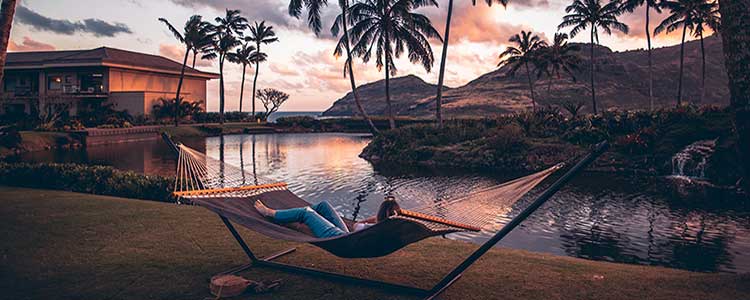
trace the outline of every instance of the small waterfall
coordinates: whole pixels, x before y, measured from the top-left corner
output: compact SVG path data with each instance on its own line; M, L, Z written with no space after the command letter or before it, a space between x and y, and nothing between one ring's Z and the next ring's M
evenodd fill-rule
M672 159L672 176L677 177L681 177L689 179L705 179L705 173L708 162L708 160L714 152L715 150L717 139L711 140L703 140L692 143L679 152L674 155Z

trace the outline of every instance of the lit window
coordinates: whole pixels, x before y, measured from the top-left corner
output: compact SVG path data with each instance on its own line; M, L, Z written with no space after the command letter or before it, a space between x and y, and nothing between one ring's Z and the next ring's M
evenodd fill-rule
M62 87L62 82L63 80L61 76L50 76L48 79L48 89L51 90L60 90Z

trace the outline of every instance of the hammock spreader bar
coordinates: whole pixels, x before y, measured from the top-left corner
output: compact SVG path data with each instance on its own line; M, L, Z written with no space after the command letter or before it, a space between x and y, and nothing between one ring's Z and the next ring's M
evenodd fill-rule
M194 190L186 191L176 191L172 194L177 197L196 196L229 193L234 192L247 191L267 189L280 188L286 188L288 183L280 182L276 183L257 185L253 185L236 187L232 187L211 189Z
M482 230L482 228L475 226L452 221L437 217L417 212L407 210L403 209L399 209L398 215L421 220L429 221L434 223L438 223L467 230L469 231L473 231L477 232Z
M473 253L463 261L432 288L428 290L410 286L357 277L348 275L292 265L273 261L279 257L294 252L296 248L289 249L263 258L256 257L247 244L227 218L219 214L220 218L251 261L250 263L230 270L236 273L251 267L266 267L295 273L327 278L344 282L386 289L392 292L406 293L421 296L425 299L434 299L459 279L463 273L467 269L488 251L548 200L568 182L608 149L609 145L604 141L595 146L592 151L571 168L540 195L525 209L518 215L508 222L505 226ZM179 155L179 149L165 132L162 136L166 143Z

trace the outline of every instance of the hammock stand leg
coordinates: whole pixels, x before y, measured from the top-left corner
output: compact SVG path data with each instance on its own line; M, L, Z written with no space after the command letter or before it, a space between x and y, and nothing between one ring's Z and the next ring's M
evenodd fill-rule
M292 248L278 253L265 258L257 258L247 244L228 219L220 215L223 222L250 260L249 264L240 266L221 273L222 274L236 273L252 267L262 267L275 269L291 273L311 276L314 277L322 277L333 280L351 284L355 284L378 288L393 292L423 296L428 294L427 290L409 286L351 276L339 273L325 271L272 261L281 256L294 252L297 248Z
M455 268L430 290L428 295L425 299L429 300L434 299L460 278L464 271L467 269L487 252L542 205L581 171L608 149L609 146L607 142L602 142L595 146L593 151L581 160L556 181L526 208L509 222L489 240L483 244Z

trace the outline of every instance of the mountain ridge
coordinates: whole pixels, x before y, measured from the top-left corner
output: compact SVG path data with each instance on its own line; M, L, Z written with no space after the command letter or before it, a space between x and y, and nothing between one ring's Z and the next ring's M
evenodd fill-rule
M508 67L502 67L484 74L459 87L444 89L443 104L444 112L447 117L486 115L512 113L531 108L532 104L525 72L519 71L512 77L507 74ZM649 109L647 51L642 49L614 52L605 46L595 45L597 102L600 109ZM728 105L729 99L728 81L725 69L720 36L715 35L705 38L706 60L706 95L701 103L700 96L701 57L699 39L685 43L685 70L683 88L683 98L686 102L701 105ZM570 43L579 45L582 62L575 76L575 82L564 76L560 79L554 78L550 81L544 77L535 81L535 94L539 105L552 105L570 101L581 101L585 106L584 110L591 110L591 102L589 76L590 62L588 54L590 44ZM390 80L394 111L397 115L427 117L434 114L436 85L428 83L413 74ZM670 107L676 105L679 70L679 58L680 44L653 49L654 101L656 107ZM384 79L359 86L362 103L369 115L385 115ZM328 116L350 116L358 114L351 93L336 101L323 115Z

